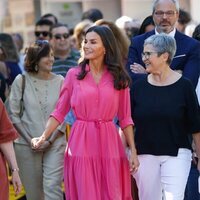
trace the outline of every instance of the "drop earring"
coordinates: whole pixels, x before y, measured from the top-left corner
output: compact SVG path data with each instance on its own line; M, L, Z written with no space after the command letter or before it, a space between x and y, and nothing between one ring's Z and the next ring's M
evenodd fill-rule
M38 72L38 65L35 65L35 71Z

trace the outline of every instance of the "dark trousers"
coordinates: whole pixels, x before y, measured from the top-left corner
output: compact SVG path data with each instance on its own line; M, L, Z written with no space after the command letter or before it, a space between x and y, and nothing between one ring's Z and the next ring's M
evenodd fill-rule
M138 194L138 190L135 179L134 180L133 176L131 176L131 182L132 188L131 186L132 190L132 194L133 200L139 200Z
M188 180L185 192L185 196L184 200L200 200L200 195L198 191L198 184L199 170L198 172L197 167L192 161L192 163L189 176L188 179Z

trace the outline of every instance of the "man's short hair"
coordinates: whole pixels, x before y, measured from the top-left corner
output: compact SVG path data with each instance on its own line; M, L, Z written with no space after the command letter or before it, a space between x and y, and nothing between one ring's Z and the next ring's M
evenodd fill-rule
M52 31L54 28L65 27L69 30L70 33L70 31L68 25L66 24L60 23L59 23L52 25L50 28L50 37L52 37Z
M179 12L179 17L178 21L179 23L184 25L189 23L191 20L191 15L186 11L182 9L180 9Z
M55 24L59 23L58 22L58 18L54 15L52 13L48 13L43 15L42 14L41 19L45 19L49 17L53 17L55 21Z
M68 25L66 24L61 23L57 23L57 24L52 25L50 29L50 31L51 33L54 28L65 27L68 29L69 29Z
M90 10L84 12L82 16L82 20L88 19L92 21L93 22L97 21L98 20L103 18L103 14L102 13L99 9L93 8L92 9L88 9Z
M37 21L35 26L41 26L46 25L51 27L53 24L54 23L47 19L40 19Z

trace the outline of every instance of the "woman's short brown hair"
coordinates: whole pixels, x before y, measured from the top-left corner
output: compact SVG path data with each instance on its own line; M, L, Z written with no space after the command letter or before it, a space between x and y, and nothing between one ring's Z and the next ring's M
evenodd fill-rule
M31 44L26 50L25 62L24 67L27 72L33 72L37 73L38 72L37 67L37 65L41 58L48 56L51 50L51 48L49 42L46 40L38 40L34 42L36 43Z

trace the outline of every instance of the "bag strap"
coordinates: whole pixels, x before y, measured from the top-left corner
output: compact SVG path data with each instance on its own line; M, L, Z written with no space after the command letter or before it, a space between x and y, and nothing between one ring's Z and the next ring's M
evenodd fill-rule
M21 101L23 101L24 92L25 88L25 76L26 75L22 74L22 94Z

